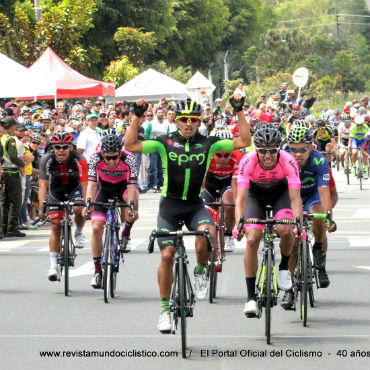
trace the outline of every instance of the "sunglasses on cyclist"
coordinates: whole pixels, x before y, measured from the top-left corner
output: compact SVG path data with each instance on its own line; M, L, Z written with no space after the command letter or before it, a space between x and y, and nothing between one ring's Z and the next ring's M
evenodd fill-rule
M231 153L215 153L215 155L219 158L226 158L230 157Z
M37 142L31 141L31 144L39 145L41 143Z
M33 132L36 133L41 133L41 129L34 129Z
M183 123L198 123L200 121L199 117L187 117L180 116L176 117L176 119Z
M309 151L309 147L300 148L296 148L290 147L290 151L293 153L305 153Z
M108 161L115 160L117 160L119 158L119 154L115 155L104 155L104 159Z
M61 144L56 144L55 146L54 144L54 149L59 150L66 150L70 147L69 144L59 145Z
M257 148L258 152L263 155L268 153L273 154L277 154L279 150L279 148L272 148L268 149L264 148Z

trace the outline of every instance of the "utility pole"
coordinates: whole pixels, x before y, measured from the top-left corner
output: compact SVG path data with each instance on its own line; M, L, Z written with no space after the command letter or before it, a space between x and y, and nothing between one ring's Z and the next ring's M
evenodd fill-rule
M224 66L224 81L229 80L228 72L228 68L229 66L227 62L227 56L229 52L229 50L227 50L227 52L225 54L223 62ZM228 87L225 82L225 84L224 88L225 92L228 92Z
M339 28L339 17L337 9L337 0L335 0L335 13L336 21L337 35L338 41L340 37Z
M35 13L36 17L36 21L39 22L41 21L42 17L42 10L39 6L39 4L41 0L34 0Z

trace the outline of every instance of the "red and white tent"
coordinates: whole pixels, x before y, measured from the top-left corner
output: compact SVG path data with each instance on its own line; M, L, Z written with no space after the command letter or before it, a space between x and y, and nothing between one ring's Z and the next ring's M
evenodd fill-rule
M48 81L50 85L55 86L55 96L42 95L38 98L49 99L76 98L106 96L115 96L115 84L89 78L81 74L73 69L68 65L49 47L48 47L35 63L28 69L40 75L44 76L44 79Z

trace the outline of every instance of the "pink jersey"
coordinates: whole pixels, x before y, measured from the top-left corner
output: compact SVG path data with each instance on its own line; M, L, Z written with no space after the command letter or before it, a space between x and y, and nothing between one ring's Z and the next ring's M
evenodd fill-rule
M300 189L301 185L299 173L299 168L294 158L288 153L280 149L278 161L275 167L270 170L266 170L261 167L258 159L257 152L253 151L244 156L241 161L239 166L238 183L238 187L249 189L251 181L259 188L268 189L283 181L287 181L289 189Z

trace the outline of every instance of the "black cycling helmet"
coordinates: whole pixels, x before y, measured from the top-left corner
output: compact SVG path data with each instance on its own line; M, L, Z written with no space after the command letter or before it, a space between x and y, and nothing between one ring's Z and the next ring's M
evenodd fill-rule
M272 121L272 123L281 123L281 120L279 116L273 116Z
M256 148L267 147L279 147L279 146L281 142L281 135L279 131L270 124L264 124L263 126L258 128L255 133L254 136L254 144Z
M316 127L325 127L326 125L326 121L322 119L318 119L316 122Z
M53 144L60 144L64 143L71 144L73 140L73 135L70 134L70 133L60 130L58 131L52 135L50 139Z
M122 142L120 138L116 135L114 134L115 135L110 134L103 137L101 143L101 148L102 152L106 152L111 153L119 151L121 151L122 147Z
M176 117L181 116L193 116L200 117L202 113L202 108L200 104L199 104L195 101L188 98L189 99L179 101L175 106L174 109L176 116Z
M102 138L102 139L107 136L112 135L120 136L118 135L120 135L116 129L114 128L109 128L105 130L100 134Z

